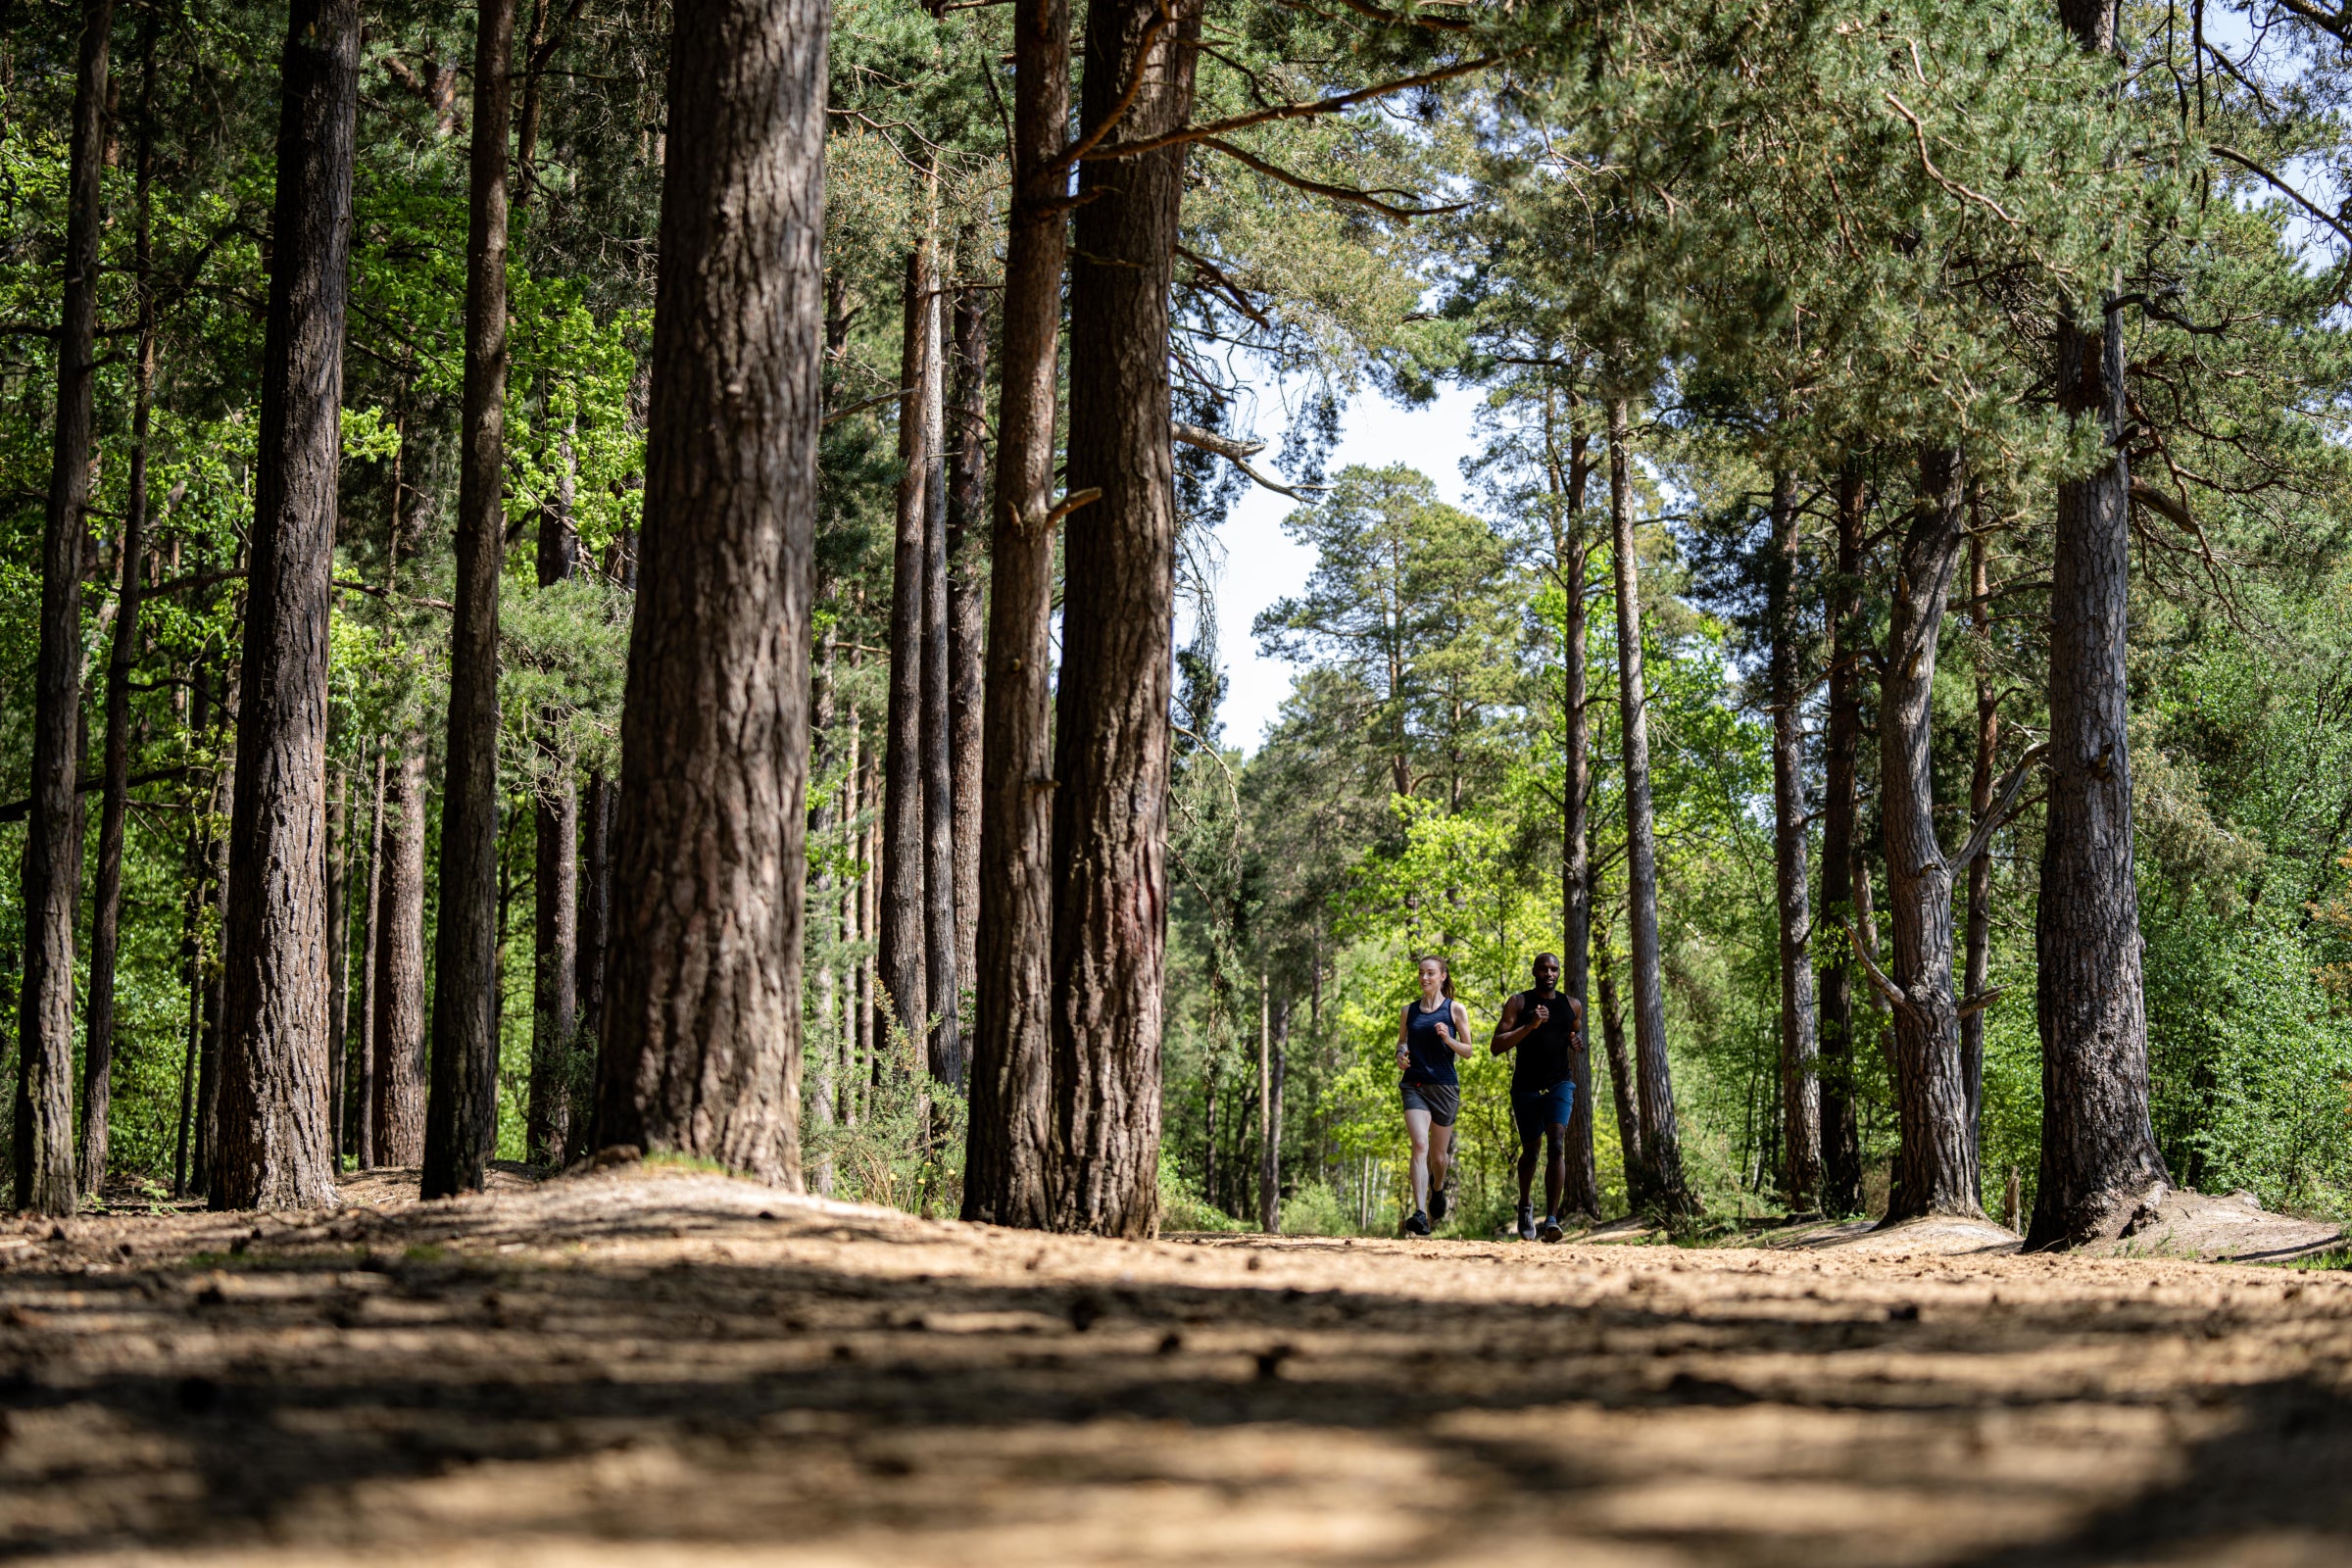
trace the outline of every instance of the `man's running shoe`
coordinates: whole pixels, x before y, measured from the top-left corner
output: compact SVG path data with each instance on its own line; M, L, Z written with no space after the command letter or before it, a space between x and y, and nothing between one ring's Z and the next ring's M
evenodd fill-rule
M1442 1222L1446 1216L1448 1204L1446 1190L1442 1187L1431 1194L1430 1216L1433 1223Z
M1535 1242L1538 1234L1531 1203L1522 1203L1517 1210L1517 1233L1522 1241Z
M1431 1223L1426 1213L1416 1210L1405 1222L1404 1228L1407 1234L1419 1236L1427 1236L1431 1234Z
M1563 1229L1556 1216L1546 1215L1542 1222L1538 1234L1544 1243L1556 1243L1562 1240Z

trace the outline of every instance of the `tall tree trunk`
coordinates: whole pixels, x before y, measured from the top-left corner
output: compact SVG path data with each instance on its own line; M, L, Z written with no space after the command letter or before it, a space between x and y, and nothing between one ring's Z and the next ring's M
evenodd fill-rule
M1781 984L1781 1083L1784 1197L1793 1210L1816 1205L1822 1194L1820 1090L1814 987L1809 947L1812 920L1808 883L1801 713L1802 690L1795 638L1792 584L1800 547L1793 476L1784 470L1774 475L1772 553L1767 564L1767 615L1772 637L1769 674L1774 724L1775 860L1778 901Z
M69 152L68 226L57 351L58 394L42 551L40 630L34 685L30 808L21 869L25 932L13 1145L15 1206L37 1213L71 1215L77 1205L73 1120L74 928L80 865L77 771L82 670L81 581L93 462L93 381L102 164L107 137L112 0L85 0L78 51Z
M387 853L379 886L377 977L375 986L373 1154L377 1165L406 1168L420 1163L423 1152L425 1049L423 928L427 795L425 748L421 735L411 735L402 748L396 781L386 805Z
M1099 493L1066 539L1063 660L1057 697L1054 839L1054 1228L1145 1237L1156 1230L1165 915L1164 836L1168 773L1175 516L1167 364L1168 301L1186 150L1182 145L1081 164L1070 302L1071 345L1068 471L1072 494ZM1178 132L1190 117L1200 11L1190 0L1090 0L1082 125L1129 144Z
M1627 821L1628 920L1632 972L1635 1046L1639 1068L1638 1097L1645 1159L1655 1204L1673 1213L1695 1209L1685 1181L1666 1046L1662 970L1656 908L1657 885L1637 558L1628 467L1626 402L1612 398L1608 407L1614 569L1617 615L1621 731Z
M929 482L933 469L926 391L933 378L938 294L934 253L926 239L907 254L905 270L898 453L902 466L897 495L882 835L882 871L877 1041L895 1024L917 1042L928 1042L925 1022L931 1012L925 947L926 826L923 753L924 620Z
M1553 522L1553 562L1565 598L1562 709L1565 751L1562 828L1563 991L1575 1001L1580 1021L1571 1048L1570 1065L1575 1097L1567 1136L1567 1174L1561 1201L1564 1212L1599 1216L1600 1200L1594 1151L1594 1106L1591 1050L1590 970L1592 920L1590 804L1592 785L1586 651L1590 609L1587 593L1591 547L1582 516L1591 468L1589 436L1584 432L1568 432L1564 457L1549 395L1545 405L1548 470L1559 505Z
M948 485L948 612L951 772L953 776L954 898L956 974L964 987L975 985L977 973L983 726L984 597L981 570L987 529L986 418L987 293L976 286L964 286L956 291L955 315L956 408Z
M1831 636L1824 760L1821 927L1834 933L1857 911L1854 873L1855 839L1859 806L1857 762L1861 725L1859 661L1867 633L1860 623L1866 492L1860 467L1850 461L1840 470L1838 482L1836 563L1826 587L1825 616ZM1833 938L1819 975L1821 1123L1824 1211L1837 1216L1859 1212L1863 1202L1855 1069L1857 1029L1852 959L1845 946Z
M1054 805L1052 616L1054 569L1054 438L1062 274L1067 246L1065 136L1069 105L1069 0L1015 0L1013 172L1003 299L1001 386L994 483L983 735L976 1018L962 1213L969 1220L1035 1228L1051 1223L1047 1179L1052 1132L1052 831Z
M272 263L264 352L233 815L219 1147L210 1175L214 1208L310 1207L336 1201L326 1108L326 972L323 916L324 760L328 714L330 585L340 457L339 425L361 23L356 0L294 0L283 59Z
M2059 404L2074 419L2098 419L2108 458L2093 473L2058 484L2050 593L2048 793L2036 920L2037 1013L2043 1049L2043 1132L2035 1206L2026 1244L2033 1249L2064 1246L2116 1235L2150 1190L2170 1179L2152 1132L2127 733L2127 676L2130 508L2122 314L2109 291L2096 332L2082 331L2072 301L2061 301L2056 348ZM2117 51L2115 0L2060 0L2060 15L2086 52Z
M564 1158L573 1160L588 1152L593 1118L596 1058L603 1026L606 959L612 922L612 834L616 803L612 781L600 773L590 775L581 806L582 833L576 901L575 973L574 990L576 1021L566 1082L569 1100Z
M232 840L225 828L232 818L236 777L235 717L239 704L239 672L232 662L223 669L220 722L213 739L217 760L211 782L211 824L207 849L213 937L205 990L198 1065L196 1121L189 1189L210 1192L215 1152L218 1146L227 957L223 948L227 937Z
M482 1189L497 1141L500 1012L497 978L499 934L498 618L506 519L502 500L507 371L508 143L514 0L479 0L473 79L464 400L453 620L430 1036L430 1062L421 1194L428 1199Z
M378 1078L376 1052L382 909L384 820L388 746L379 736L376 747L368 851L368 874L363 918L362 986L359 1040L355 1055L356 1093L354 1097L352 1142L357 1169L368 1169L375 1164L374 1127Z
M1932 763L1933 689L1942 619L1964 539L1961 459L1957 452L1930 449L1919 454L1919 503L1897 565L1880 702L1881 802L1892 949L1896 1089L1902 1148L1886 1218L1888 1222L1930 1214L1981 1215L1978 1173L1967 1126L1956 1003L1952 988L1951 871L1936 832Z
M1272 1007L1269 976L1261 970L1260 999L1258 1083L1258 1129L1259 1162L1256 1210L1260 1231L1270 1234L1279 1234L1279 1133L1275 1108Z
M958 1018L960 981L956 958L954 766L952 758L947 455L943 336L944 277L935 261L930 297L922 314L926 336L920 396L926 460L922 575L920 766L923 814L923 913L927 1000L936 1019L928 1034L928 1059L933 1079L960 1088L966 1067Z
M134 268L137 320L131 451L121 557L122 581L106 682L103 790L78 1142L80 1190L98 1193L108 1165L111 1076L116 1031L116 984L128 779L130 672L137 658L146 548L148 445L157 349L156 318L152 285L153 60L156 24L152 12L142 24L135 188Z
M1999 736L1998 701L1988 667L1990 641L1988 551L1979 496L1972 485L1970 500L1970 617L1974 634L1976 726L1971 784L1971 822L1982 822L1992 808ZM1991 852L1989 840L1968 865L1968 896L1962 998L1983 998L1988 985ZM1984 1013L1981 1006L1968 1009L1960 1019L1960 1049L1967 1106L1968 1137L1982 1175L1982 1126L1984 1072Z
M1647 1204L1652 1185L1648 1174L1636 1093L1636 1080L1625 1038L1622 1005L1615 981L1614 958L1608 921L1600 919L1592 928L1593 974L1604 1052L1610 1072L1613 1105L1620 1141L1622 1164L1630 1209L1639 1211ZM1597 905L1599 877L1596 870L1592 881Z
M557 771L543 786L534 807L534 995L531 1071L526 1118L526 1156L536 1164L562 1164L569 1144L576 1040L579 888L579 795L571 764L557 747L552 713L543 720L542 754ZM557 489L538 518L536 573L541 588L571 578L577 568L578 542L570 519L574 481L570 441L563 440Z
M674 15L642 550L623 723L613 910L596 1142L708 1157L770 1182L799 1187L802 962L808 719L808 663L820 403L824 122L828 9L816 0L679 0Z
M834 807L841 797L830 790L815 795L808 814L808 830L821 855L808 919L818 938L816 943L812 1036L805 1043L808 1057L805 1081L805 1123L821 1137L834 1127L839 1008L837 960L842 950L838 918L842 901L830 844L836 829ZM832 773L835 763L834 736L838 719L834 638L826 636L817 643L817 666L812 685L812 777L822 781ZM808 1163L808 1189L826 1197L832 1194L834 1171L830 1152L820 1152Z

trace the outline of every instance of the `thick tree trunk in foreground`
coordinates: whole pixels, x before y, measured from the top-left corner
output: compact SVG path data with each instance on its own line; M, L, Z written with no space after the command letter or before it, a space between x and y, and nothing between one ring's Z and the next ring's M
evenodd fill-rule
M1142 1237L1156 1230L1165 897L1164 847L1168 770L1175 516L1167 365L1168 300L1186 149L1179 146L1082 163L1073 255L1068 476L1073 495L1097 490L1101 497L1075 515L1065 546L1064 656L1057 697L1054 839L1054 1227ZM1091 0L1081 123L1093 130L1117 119L1105 148L1173 133L1190 119L1199 8L1151 0Z
M2121 311L2107 302L2097 333L2083 332L2063 301L2057 349L2059 405L2077 417L2098 417L2112 457L2090 475L2059 484L2050 597L2050 776L2036 930L2037 1012L2043 1046L2044 1128L2036 1201L2028 1247L2061 1246L2113 1235L2140 1198L2168 1177L2149 1121L2145 1023L2132 848L2125 669L2129 575L2129 472L2121 439L2126 415ZM2062 0L2061 16L2086 50L2105 53L2116 47L2113 6Z
M927 1041L925 1022L931 1010L925 946L925 801L923 756L924 613L929 482L933 471L926 391L933 376L938 296L934 255L927 241L908 253L905 270L898 454L903 466L897 494L882 834L881 925L878 948L879 983L885 995L877 998L876 1036L882 1042L893 1022L919 1044Z
M646 514L627 684L597 1143L704 1156L770 1182L798 1188L809 626L820 402L824 120L828 9L816 0L680 0L675 9L647 457Z
M1970 616L1975 637L1976 734L1971 783L1971 822L1982 822L1993 808L1994 776L2000 731L1997 701L1989 670L1988 543L1983 531L1981 508L1972 492L1970 514ZM1988 839L1985 848L1969 861L1962 998L1983 998L1988 985L1991 851ZM1980 1006L1966 1011L1960 1019L1962 1071L1966 1091L1969 1139L1982 1174L1982 1130L1984 1064L1984 1009Z
M943 1084L961 1086L966 1066L958 1016L960 981L956 960L954 768L952 758L947 459L943 327L945 309L944 281L935 268L932 292L923 315L926 336L920 396L928 469L923 487L924 514L922 566L920 768L923 814L923 921L927 999L936 1020L927 1033L927 1057L932 1078Z
M949 680L954 856L953 889L956 974L964 987L976 983L983 731L984 597L981 570L987 527L986 416L987 295L977 287L963 287L956 292L955 318L956 392L948 488L948 591Z
M1628 919L1632 970L1634 1029L1639 1077L1637 1094L1645 1161L1654 1202L1672 1213L1694 1209L1684 1176L1666 1043L1662 970L1656 908L1657 885L1637 558L1628 470L1626 405L1622 399L1611 399L1608 412L1622 748L1627 817Z
M94 346L99 276L100 182L106 138L112 0L89 0L83 13L69 149L69 204L61 322L57 339L58 386L51 471L42 544L40 630L34 680L30 806L21 871L24 917L24 964L19 999L19 1067L14 1123L14 1190L17 1208L66 1216L77 1208L74 1140L74 956L81 844L77 795L78 730L81 691L81 577L92 469Z
M122 582L107 675L105 706L104 774L78 1143L80 1191L98 1192L108 1165L112 1068L116 1028L116 985L129 764L129 685L138 648L145 570L148 449L157 345L156 318L152 287L153 61L155 26L152 15L142 27L140 98L137 135L134 258L137 321L131 449L121 558Z
M1767 617L1771 630L1769 672L1774 728L1775 853L1781 977L1781 1092L1783 1130L1782 1194L1792 1210L1815 1207L1822 1194L1820 1090L1814 987L1809 947L1812 924L1808 880L1801 713L1802 684L1798 667L1792 585L1799 547L1793 476L1785 471L1775 474L1772 502L1773 539L1767 568Z
M2128 756L2126 662L2129 574L2129 471L2122 441L2127 415L2121 309L2109 300L2098 332L2082 331L2070 302L2061 301L2057 381L2060 407L2078 418L2099 419L2110 458L2092 474L2058 484L2050 594L2048 792L2036 924L2037 1012L2043 1049L2043 1133L2035 1207L2026 1244L2031 1248L2064 1246L2116 1234L2142 1197L2169 1177L2152 1133ZM2117 47L2112 0L2061 0L2061 17L2086 51L2104 53Z
M419 1164L423 1153L425 1051L423 926L427 792L426 755L422 735L411 735L404 744L385 809L385 861L379 883L377 977L375 986L373 1155L377 1166L408 1167Z
M1930 449L1919 456L1919 502L1897 564L1879 711L1882 805L1892 948L1895 1068L1901 1149L1886 1219L1892 1221L1931 1214L1981 1215L1977 1167L1967 1124L1952 960L1951 873L1935 826L1932 755L1933 688L1942 620L1965 536L1959 454Z
M1867 633L1859 623L1862 556L1866 494L1860 469L1850 463L1839 471L1836 518L1838 541L1835 568L1828 581L1825 610L1832 642L1827 689L1822 856L1821 929L1833 933L1827 949L1833 956L1821 967L1819 1001L1823 1208L1833 1216L1859 1212L1862 1202L1862 1177L1854 1069L1858 1039L1852 958L1838 935L1844 920L1855 915L1854 848L1859 808L1857 762L1861 724L1858 662Z
M536 1164L562 1164L570 1139L571 1091L576 1059L576 988L578 967L579 795L570 764L555 750L551 734L542 749L560 770L535 802L533 1030L526 1123L526 1156ZM572 483L569 443L564 442L558 489L538 517L536 562L538 585L546 587L572 577L577 562L577 541L571 521Z
M282 61L273 251L264 355L233 814L219 1142L211 1166L213 1208L315 1207L336 1201L326 1109L327 973L323 910L324 761L328 717L330 578L340 459L339 423L361 23L356 0L295 0Z
M507 329L508 163L514 0L482 0L478 7L469 171L468 261L460 496L456 528L456 571L430 1037L430 1071L421 1193L428 1200L482 1188L497 1142L499 1029L498 983L498 613L504 540L504 418L508 365Z
M998 417L984 711L976 1011L962 1217L1006 1225L1044 1227L1052 1218L1046 1183L1052 1117L1052 830L1054 777L1052 745L1054 436L1061 281L1067 242L1059 169L1069 101L1068 0L1015 0L1014 174L1003 298L1001 398Z

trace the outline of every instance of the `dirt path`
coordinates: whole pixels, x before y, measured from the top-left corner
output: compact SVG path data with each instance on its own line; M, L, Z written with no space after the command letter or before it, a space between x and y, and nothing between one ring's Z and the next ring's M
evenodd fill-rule
M382 1179L351 1196L382 1206L288 1220L181 1215L0 1228L0 1553L77 1561L584 1565L1207 1563L1618 1564L2342 1564L2352 1560L2352 1278L2192 1263L1218 1238L1117 1244L967 1228L793 1199L712 1176L628 1170L415 1206Z

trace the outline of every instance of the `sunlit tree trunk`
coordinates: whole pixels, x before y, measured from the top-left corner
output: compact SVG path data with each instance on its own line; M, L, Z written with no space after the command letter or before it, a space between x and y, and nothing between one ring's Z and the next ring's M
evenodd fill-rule
M903 467L898 485L890 632L889 686L882 814L881 915L876 1033L880 1040L894 1024L920 1045L928 1041L925 1022L932 1009L925 938L926 822L923 754L924 618L930 484L934 470L927 390L934 378L938 297L935 254L926 238L909 251L905 265L898 454Z
M926 996L935 1021L927 1034L927 1055L933 1079L960 1088L966 1067L958 1018L960 980L956 962L955 822L949 588L948 489L944 333L945 277L935 264L931 295L922 314L926 335L920 396L926 462L922 567L920 767L923 819L923 914Z
M1990 648L1988 546L1977 498L1972 489L1970 523L1970 617L1975 635L1976 731L1971 782L1971 822L1982 821L1992 808L1999 732L1998 701L1988 663ZM1989 980L1991 852L1988 840L1985 848L1969 861L1962 999L1982 998ZM1960 1019L1962 1071L1966 1093L1969 1139L1982 1174L1982 1131L1984 1081L1984 1011L1973 1006Z
M799 1122L810 621L820 417L824 125L828 9L817 0L680 0L674 8L642 544L624 712L611 941L596 1143L703 1157L790 1188L801 1185Z
M1167 364L1170 285L1186 151L1181 144L1081 165L1073 255L1068 474L1073 495L1100 494L1076 518L1066 540L1063 655L1056 709L1054 841L1054 1227L1138 1237L1156 1230L1166 890L1164 863L1176 523ZM1091 0L1081 124L1130 144L1172 134L1190 119L1200 12L1189 0Z
M407 1168L420 1163L423 1150L425 1068L424 965L423 914L427 811L427 761L423 737L414 733L404 743L386 805L385 862L379 884L377 977L375 988L373 1153L377 1165Z
M1069 107L1068 0L1015 0L1013 168L1002 309L1002 366L994 485L982 751L977 1004L962 1217L1006 1225L1042 1227L1052 1219L1047 1178L1052 1111L1052 830L1054 804L1052 618L1054 580L1054 443L1062 271L1067 248L1063 150Z
M948 608L950 728L954 851L954 902L956 974L964 987L976 983L984 697L984 601L982 568L987 531L986 420L987 293L969 285L956 291L954 331L956 383L948 489Z
M213 1208L318 1206L336 1200L326 1109L327 982L323 889L331 569L340 461L340 409L359 67L360 18L356 0L295 0L282 60L272 257L263 359L231 843L218 1147L210 1168Z
M556 744L552 716L543 721L542 756L557 771L543 783L535 801L533 1024L525 1140L527 1157L536 1164L561 1164L570 1141L571 1091L576 1055L576 992L578 971L579 793L570 762ZM576 570L578 546L570 515L574 485L569 439L561 442L556 489L541 510L537 525L536 575L542 588L570 579Z

